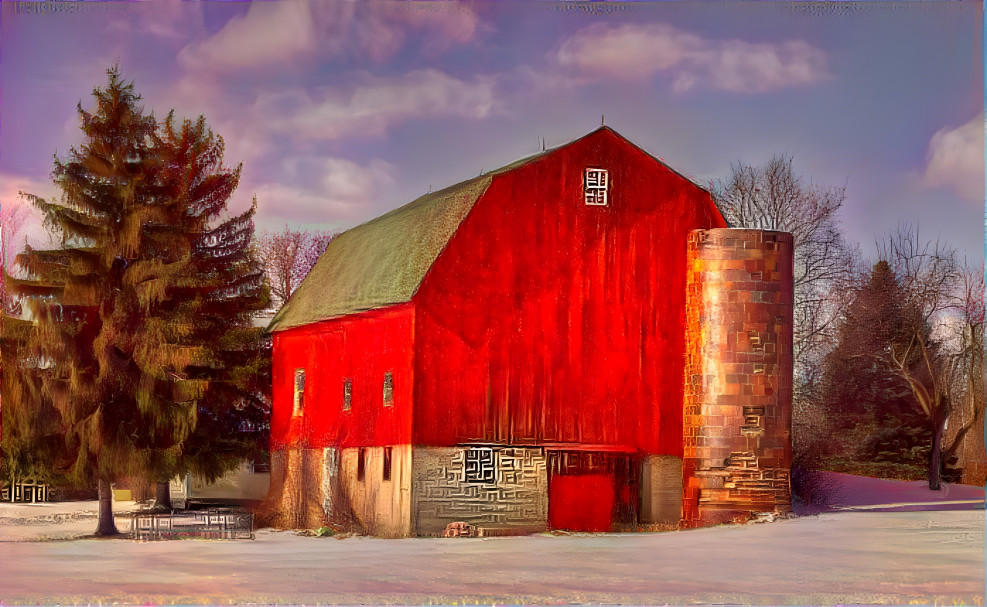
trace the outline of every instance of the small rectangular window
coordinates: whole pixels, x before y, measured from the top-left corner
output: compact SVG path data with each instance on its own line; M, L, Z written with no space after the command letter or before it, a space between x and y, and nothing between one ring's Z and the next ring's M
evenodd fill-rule
M365 478L366 466L366 448L359 448L358 452L357 473L357 480L362 482Z
M304 404L305 378L305 373L304 369L295 369L294 373L293 406L293 416L301 416L303 412Z
M392 447L385 447L383 455L383 475L382 477L384 481L389 481L391 478L392 456Z
M586 205L607 206L607 195L609 182L607 169L587 168L585 173L584 190L584 197Z
M345 378L343 386L343 410L348 411L352 409L352 378Z
M383 406L388 407L393 406L394 402L393 391L393 372L386 372L384 377L383 390Z

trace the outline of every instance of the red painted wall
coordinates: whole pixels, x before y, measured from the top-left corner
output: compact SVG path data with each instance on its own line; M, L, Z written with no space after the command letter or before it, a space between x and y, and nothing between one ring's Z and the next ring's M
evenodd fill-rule
M414 307L408 303L278 332L273 335L273 374L272 449L276 450L288 445L314 448L409 444L411 434ZM292 417L294 370L303 367L306 373L305 403L303 416ZM393 372L394 405L383 407L383 384L386 371ZM353 379L351 411L343 411L343 378Z
M682 456L686 240L690 229L725 226L708 194L605 128L528 165L495 177L425 278L416 295L413 443L442 446L475 441L506 443L579 443ZM585 167L607 168L611 182L608 207L586 206L582 197Z

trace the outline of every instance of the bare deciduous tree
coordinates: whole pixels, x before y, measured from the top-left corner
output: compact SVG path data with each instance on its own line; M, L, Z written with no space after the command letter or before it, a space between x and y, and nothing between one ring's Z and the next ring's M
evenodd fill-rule
M738 163L731 165L731 178L711 184L712 193L729 226L791 232L794 237L794 360L795 365L793 435L797 448L810 434L812 399L821 376L824 358L836 342L837 323L850 300L851 285L860 268L859 251L846 242L840 231L838 213L845 199L846 186L824 188L803 180L793 169L791 155L774 156L766 165L758 167Z
M718 206L731 226L791 232L794 238L795 256L794 280L795 296L795 341L796 365L818 354L817 350L831 342L832 330L841 308L836 304L846 304L844 299L833 300L833 285L845 285L858 265L854 249L847 244L839 228L838 213L845 199L846 186L824 188L804 181L793 169L791 156L774 156L763 168L740 164L731 165L732 175L728 181L714 184L713 193Z
M254 246L264 266L275 304L279 307L283 305L312 268L336 234L328 231L310 230L293 230L286 225L283 230L275 232L264 230L255 237Z
M917 228L901 226L878 244L878 256L892 268L902 289L901 309L912 311L903 318L904 334L883 353L892 368L908 385L916 402L929 422L933 434L929 467L929 487L939 490L944 466L956 452L969 430L980 427L983 417L983 324L984 320L983 273L960 263L955 249L939 241L922 240ZM955 420L954 429L946 435L950 419Z

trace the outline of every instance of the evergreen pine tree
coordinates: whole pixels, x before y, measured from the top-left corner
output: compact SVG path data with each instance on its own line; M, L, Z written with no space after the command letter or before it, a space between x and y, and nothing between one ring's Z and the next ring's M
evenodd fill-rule
M63 160L56 159L53 179L62 193L58 202L26 195L45 216L46 226L61 235L61 246L52 250L26 249L17 259L22 276L10 281L11 291L22 300L32 325L22 353L26 384L39 386L38 391L20 390L9 405L28 421L42 398L57 412L62 451L54 459L57 470L78 483L97 481L101 500L97 534L115 534L109 496L110 483L122 478L144 476L159 482L192 468L213 478L230 467L263 438L267 408L264 396L265 356L260 330L249 327L252 312L266 308L268 297L260 269L249 250L254 207L236 218L221 219L241 171L223 166L223 141L209 130L203 118L176 126L171 115L160 130L153 115L144 115L132 83L124 83L112 67L107 88L93 90L98 106L92 114L78 107L86 142ZM23 452L38 447L32 440L18 442L23 429L19 423L3 442Z
M187 399L197 402L195 431L184 441L178 462L172 462L168 453L152 466L160 500L168 497L162 486L177 470L188 471L212 481L248 454L256 454L267 449L270 377L269 343L262 328L252 326L254 316L268 307L269 298L262 267L251 247L256 200L248 212L220 221L241 172L222 167L223 139L214 135L202 118L177 124L170 114L162 129L169 198L177 202L175 216L160 234L163 247L182 241L181 256L174 269L163 266L159 287L149 283L144 302L151 310L141 349L146 368L156 370L164 400Z

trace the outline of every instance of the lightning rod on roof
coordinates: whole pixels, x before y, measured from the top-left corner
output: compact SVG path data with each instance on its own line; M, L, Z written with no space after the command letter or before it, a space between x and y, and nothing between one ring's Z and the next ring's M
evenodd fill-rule
M601 126L605 126L605 115L603 114L601 114Z

